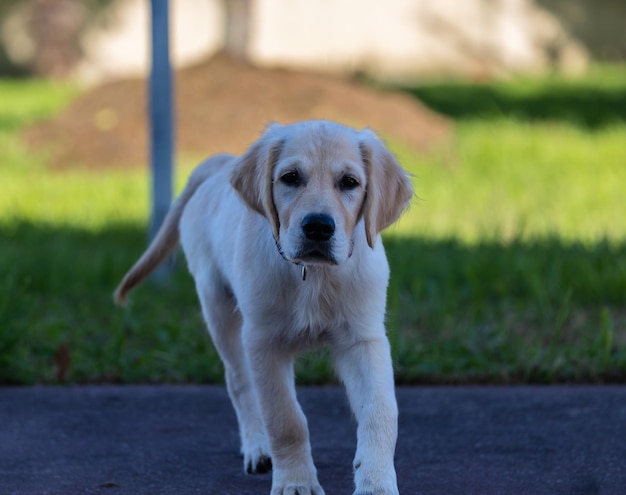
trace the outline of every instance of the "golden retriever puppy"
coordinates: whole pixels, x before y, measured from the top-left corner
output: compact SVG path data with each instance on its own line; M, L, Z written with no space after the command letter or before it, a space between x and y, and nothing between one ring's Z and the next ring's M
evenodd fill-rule
M297 355L321 346L330 347L338 376L345 386L357 423L357 445L354 463L355 494L393 495L398 493L394 461L397 432L397 413L390 348L384 325L389 268L379 233L397 220L412 198L412 185L406 173L372 130L355 130L326 120L271 126L242 156L218 155L207 160L193 172L184 191L173 204L158 235L122 281L114 296L123 303L128 292L171 254L180 240L195 282L206 323L225 368L227 386L238 420L245 471L252 473L273 470L271 495L323 495L312 457L306 420L296 398L293 367Z

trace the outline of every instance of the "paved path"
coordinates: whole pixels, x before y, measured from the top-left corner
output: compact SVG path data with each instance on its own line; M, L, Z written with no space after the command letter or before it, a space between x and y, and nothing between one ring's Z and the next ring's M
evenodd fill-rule
M90 494L107 495L270 494L270 475L248 476L243 474L234 415L223 388L210 386L69 387L0 388L0 495L69 495ZM557 494L626 494L626 387L487 387L431 388L399 388L397 392L401 416L396 462L402 495L423 494L468 495ZM356 431L341 388L299 388L300 400L309 419L314 455L322 484L328 495L352 493L351 465Z

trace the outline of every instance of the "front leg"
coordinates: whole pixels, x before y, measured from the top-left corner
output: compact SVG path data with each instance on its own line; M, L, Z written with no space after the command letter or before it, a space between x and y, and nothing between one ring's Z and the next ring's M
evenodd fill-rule
M307 422L296 397L293 367L293 357L278 350L268 341L262 341L246 338L246 353L249 359L261 411L270 443L273 473L271 495L325 495L318 481L316 469L312 459Z
M335 357L337 372L345 385L351 406L357 421L357 447L353 465L355 481L355 495L398 495L397 481L394 465L394 454L397 437L397 420L398 412L394 389L393 372L390 353L390 345L385 335L376 339L356 342L349 346L335 350Z

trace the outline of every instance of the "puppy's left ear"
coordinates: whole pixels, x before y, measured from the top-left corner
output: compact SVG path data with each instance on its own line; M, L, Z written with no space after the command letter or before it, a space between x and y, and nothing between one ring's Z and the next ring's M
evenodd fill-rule
M274 237L278 240L279 230L279 218L274 204L272 182L273 172L280 155L283 145L283 140L278 138L272 140L271 133L281 126L274 125L238 159L230 179L231 184L248 207L265 217L269 221Z
M399 164L393 155L375 133L369 130L365 130L360 133L362 137L359 145L367 176L366 196L363 208L363 213L368 245L373 249L378 234L397 220L408 206L413 195L412 185L407 173Z

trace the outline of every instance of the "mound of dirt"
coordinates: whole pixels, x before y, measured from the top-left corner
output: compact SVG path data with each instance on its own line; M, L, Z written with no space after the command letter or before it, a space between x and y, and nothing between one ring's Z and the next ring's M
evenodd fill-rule
M349 81L322 75L275 69L262 69L234 61L223 55L219 55L206 62L177 72L175 78L176 147L179 154L208 155L219 152L242 153L258 136L269 122L287 123L310 119L329 119L359 128L370 127L385 137L399 141L422 152L449 135L452 126L448 120L434 113L406 94L380 91ZM38 149L51 149L53 167L83 166L91 168L137 166L148 162L147 123L147 87L145 78L112 82L95 88L80 97L54 120L36 124L25 131L24 136L28 145Z

